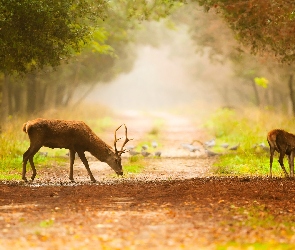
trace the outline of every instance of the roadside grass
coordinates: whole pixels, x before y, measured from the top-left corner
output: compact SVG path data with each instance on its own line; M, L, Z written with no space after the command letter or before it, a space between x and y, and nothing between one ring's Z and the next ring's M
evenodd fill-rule
M107 128L113 124L113 120L110 117L110 111L104 107L96 106L95 107L89 106L80 106L82 107L77 107L75 111L67 109L55 110L50 110L44 113L36 115L35 117L9 117L6 123L2 125L0 136L0 180L20 180L22 171L22 161L23 153L29 148L29 140L27 135L22 130L22 126L25 121L39 117L71 120L69 119L81 120L85 121L96 133L103 132ZM53 165L64 165L68 163L68 160L66 156L68 150L64 149L59 149L41 148L39 152L35 155L34 160L38 173L38 169L49 168ZM27 168L28 176L31 169L28 161ZM46 154L45 156L42 152Z
M223 175L239 175L256 176L269 175L269 147L266 138L268 130L269 131L276 128L281 128L291 132L294 131L295 124L295 120L286 115L280 114L274 111L253 109L238 110L230 109L219 109L211 115L204 125L211 135L216 138L216 146L212 149L220 153L220 156L215 163L212 170L214 174ZM273 163L273 176L284 176L277 161L277 154L275 154L275 159ZM222 148L220 144L227 143L231 146L240 144L238 150L234 151ZM285 164L287 167L287 159L285 159ZM264 149L260 146L264 144Z
M145 162L141 155L136 155L134 156L130 156L127 161L127 163L125 163L123 167L124 171L127 175L131 173L132 174L140 173L144 168L145 164Z
M158 157L154 155L156 151L157 151L161 150L162 146L161 142L160 144L161 129L165 124L164 120L160 118L156 119L155 119L151 128L140 142L135 146L134 151L138 152L140 153L142 149L143 145L148 147L147 152L151 153L151 155L147 157L156 159L160 157ZM141 173L144 169L145 168L147 163L144 157L140 154L132 156L129 156L127 162L123 165L124 171L128 174L134 174ZM153 146L153 142L157 142L157 146L155 149Z
M280 243L281 242L290 242L293 238L295 231L295 223L292 212L286 214L286 211L271 211L267 206L254 201L252 205L241 207L231 206L228 212L232 219L230 221L222 222L221 226L225 228L228 227L226 231L231 232L231 239L228 243L217 245L216 249L220 250L227 249L275 249L279 250L290 249L294 249L294 244Z

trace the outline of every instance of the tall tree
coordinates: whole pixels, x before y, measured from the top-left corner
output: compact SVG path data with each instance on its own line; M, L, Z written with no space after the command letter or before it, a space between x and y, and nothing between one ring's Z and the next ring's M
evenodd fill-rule
M79 51L89 39L92 34L93 29L90 24L96 20L105 18L105 13L107 5L105 0L62 0L58 1L36 0L0 0L0 71L10 75L13 72L23 73L46 66L55 66L59 65L62 59L66 59L73 54L73 51Z
M214 8L219 13L220 13L234 32L237 39L245 45L250 47L253 53L261 53L273 57L282 62L291 63L295 61L295 38L294 34L295 28L295 1L277 0L276 1L270 0L217 0L194 0L207 9Z

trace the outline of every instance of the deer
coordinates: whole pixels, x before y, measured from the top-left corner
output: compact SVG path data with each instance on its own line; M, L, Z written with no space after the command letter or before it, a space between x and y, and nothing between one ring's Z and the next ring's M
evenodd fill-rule
M85 156L85 151L89 152L100 161L108 164L115 172L119 176L123 175L121 160L121 155L125 153L124 146L132 139L128 139L127 134L127 128L125 124L125 140L120 150L118 150L116 144L121 138L117 139L116 133L123 125L123 124L116 129L114 135L114 150L96 135L87 124L82 121L76 121L38 118L37 119L31 120L23 124L23 131L29 135L30 145L26 152L23 154L22 173L22 179L27 183L26 170L27 161L29 160L32 171L31 181L35 179L37 172L33 160L34 155L39 151L42 146L53 148L62 148L69 149L70 166L69 179L74 183L73 172L73 167L75 159L75 154L77 153L84 165L92 182L96 182L96 181L89 167L88 161Z
M294 167L295 139L295 135L284 130L280 129L275 129L268 132L267 136L267 140L270 147L270 177L272 177L272 171L273 155L276 150L279 154L279 160L278 160L283 171L286 177L288 177L289 176L284 166L283 160L285 155L289 156L288 157L288 161L290 170L290 176L294 178Z

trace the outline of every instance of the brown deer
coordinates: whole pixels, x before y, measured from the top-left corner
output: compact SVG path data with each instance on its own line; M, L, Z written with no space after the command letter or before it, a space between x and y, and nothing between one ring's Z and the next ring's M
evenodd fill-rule
M27 182L26 173L26 169L27 161L29 160L32 170L31 180L33 181L36 175L36 169L33 160L34 155L39 151L42 146L53 148L64 148L69 149L70 161L70 168L69 179L73 182L73 168L76 152L84 164L92 182L96 182L96 180L93 176L89 167L89 165L84 153L85 151L89 152L99 160L106 163L119 175L123 175L123 172L121 162L121 155L125 152L124 147L129 140L127 136L127 128L125 124L125 140L120 150L117 150L116 144L118 140L115 133L120 129L122 125L115 130L114 150L97 136L83 121L71 121L51 119L45 119L39 118L27 122L23 124L23 131L28 134L30 141L30 146L27 151L23 155L23 164L22 179Z
M285 155L289 156L288 157L288 161L290 170L290 176L294 178L294 161L295 139L295 135L280 129L274 129L269 132L267 136L267 140L269 144L270 148L270 177L272 177L272 171L273 155L276 150L279 154L279 162L281 167L284 172L285 176L287 177L289 176L284 166L283 160Z

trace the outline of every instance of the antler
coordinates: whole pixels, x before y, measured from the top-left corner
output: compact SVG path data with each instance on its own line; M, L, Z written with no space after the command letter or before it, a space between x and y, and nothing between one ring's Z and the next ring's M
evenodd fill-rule
M125 124L120 125L115 131L115 139L114 141L115 153L120 156L122 154L126 151L123 149L124 147L128 142L129 141L133 139L128 139L127 134L127 128ZM118 151L116 145L117 141L118 141L122 138L117 139L116 133L122 126L123 125L125 126L125 140L121 148L122 149Z

